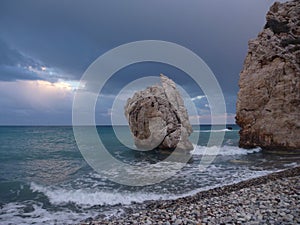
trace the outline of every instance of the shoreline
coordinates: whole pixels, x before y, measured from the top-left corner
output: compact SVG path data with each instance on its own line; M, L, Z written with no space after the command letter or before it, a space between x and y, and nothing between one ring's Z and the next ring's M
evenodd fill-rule
M245 224L259 224L263 223L284 224L291 224L300 223L300 166L258 177L225 186L218 187L208 190L199 192L193 195L179 198L174 200L154 200L133 204L132 210L123 205L125 213L119 216L105 217L101 216L84 220L79 224L83 225L87 224L91 225L106 224L178 224L220 224L224 223Z

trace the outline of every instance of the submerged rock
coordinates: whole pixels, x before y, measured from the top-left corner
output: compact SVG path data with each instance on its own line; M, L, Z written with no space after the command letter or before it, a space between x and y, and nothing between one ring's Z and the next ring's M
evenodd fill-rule
M240 90L238 94L236 123L241 127L240 134L240 147L251 148L257 146L271 150L300 150L300 40L300 1L293 1L284 3L275 2L266 16L267 22L263 30L256 39L249 41L249 47L248 54L245 60L243 69L241 73L239 82Z
M161 74L160 77L162 85L154 85L142 91L136 92L133 97L128 99L125 108L125 115L129 123L136 147L141 150L151 150L156 148L165 149L174 149L176 148L184 150L192 150L193 146L188 138L192 131L192 127L189 121L187 112L182 98L176 88L176 84L169 78Z

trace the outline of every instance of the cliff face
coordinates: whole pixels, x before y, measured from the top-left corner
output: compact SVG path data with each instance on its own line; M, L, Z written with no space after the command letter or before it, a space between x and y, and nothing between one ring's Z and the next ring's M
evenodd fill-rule
M270 9L266 16L267 22L263 30L256 39L249 41L249 48L240 77L239 85L240 89L238 94L236 122L241 127L240 136L240 146L246 148L251 148L257 146L271 150L300 150L300 0L282 3L276 2Z
M125 115L129 123L130 128L136 147L140 150L151 150L156 148L165 149L174 149L176 148L184 150L192 150L193 146L188 138L192 131L192 127L189 121L187 111L184 105L184 102L176 88L176 84L169 78L161 74L160 78L161 80L162 86L158 85L151 86L144 90L135 93L133 97L128 99L125 108Z

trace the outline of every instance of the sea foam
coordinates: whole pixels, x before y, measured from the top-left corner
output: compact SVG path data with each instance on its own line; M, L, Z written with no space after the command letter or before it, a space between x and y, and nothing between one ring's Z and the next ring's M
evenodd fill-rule
M31 183L30 187L33 192L37 191L42 193L47 196L50 202L55 205L63 205L69 203L75 203L75 204L87 207L98 205L114 205L118 204L127 205L133 202L138 202L140 203L147 200L159 200L166 199L175 198L175 196L153 193L132 192L128 192L122 191L124 192L112 191L104 191L92 189L81 189L73 190L75 189L70 190L63 188L53 188L40 185L35 183Z
M85 218L98 216L98 212L89 210L89 211L75 213L67 209L63 209L59 211L53 211L44 209L42 205L26 203L11 202L2 206L1 211L0 217L1 225L5 225L18 224L22 225L29 224L47 224L51 225L60 224L74 224L78 223ZM24 213L24 211L28 206L28 204L32 205L33 209L31 212Z
M245 155L260 152L261 150L261 148L256 148L249 150L250 149L245 149L234 146L229 146L227 145L219 147L218 146L214 146L208 147L206 146L194 145L194 148L192 152L191 150L191 154L196 155L220 155L224 156L229 155Z

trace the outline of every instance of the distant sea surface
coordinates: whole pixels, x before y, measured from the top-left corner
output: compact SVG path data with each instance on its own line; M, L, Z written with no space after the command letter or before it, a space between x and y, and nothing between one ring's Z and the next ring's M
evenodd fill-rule
M232 129L226 130L223 144L212 164L204 171L199 171L199 163L203 155L212 152L214 147L206 147L209 136L212 132L222 132L222 127L203 125L193 127L194 131L193 135L199 135L199 143L194 143L195 149L191 152L192 158L182 170L169 179L155 185L140 187L133 187L117 184L103 177L92 169L85 161L77 147L73 132L72 127L0 127L0 224L74 224L86 218L101 214L109 216L122 213L119 208L120 204L129 206L133 202L142 202L148 200L171 199L189 195L218 186L234 183L298 165L300 160L299 156L291 155L275 155L262 152L259 148L251 150L242 149L238 147L239 127L235 125L230 125ZM141 161L145 163L155 163L157 159L157 153L149 152L139 152L131 150L118 141L111 126L99 126L97 128L106 147L112 154L125 161ZM132 140L128 127L122 127L121 131L128 140Z

